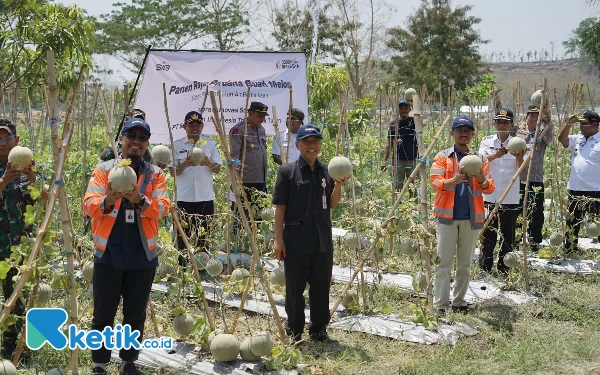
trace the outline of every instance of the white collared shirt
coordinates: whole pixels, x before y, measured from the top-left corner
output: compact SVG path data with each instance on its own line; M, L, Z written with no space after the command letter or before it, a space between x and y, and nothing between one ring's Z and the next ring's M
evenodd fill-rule
M505 191L518 169L517 159L514 155L507 153L500 158L489 161L489 168L496 187L493 193L489 194L483 194L485 202L496 203ZM491 135L482 138L479 151L483 156L495 154L502 146L507 147L509 140L514 137L509 135L504 144L500 141L497 135ZM519 194L519 182L517 179L502 203L505 204L519 204L520 199Z
M600 191L600 132L586 139L582 134L572 135L567 136L569 143L567 147L572 152L570 177L567 186L567 190L582 191Z
M299 151L296 147L296 134L292 133L290 139L291 137L291 143L289 143L289 151L288 162L292 162L298 160L300 155ZM281 141L282 146L284 155L287 151L288 139L287 134L288 136L288 128L284 131L279 132L279 137ZM272 152L273 155L281 155L279 148L279 143L277 137L273 139ZM284 157L282 157L282 162L283 160Z
M213 176L208 166L189 166L183 170L181 174L176 176L177 194L177 200L185 202L196 202L211 201L215 199L215 194L213 188ZM176 161L175 166L183 163L188 156L188 152L194 147L186 136L174 142L174 146ZM207 158L214 163L222 165L221 157L214 141L207 137L201 135L198 139L208 143L200 146L204 151Z

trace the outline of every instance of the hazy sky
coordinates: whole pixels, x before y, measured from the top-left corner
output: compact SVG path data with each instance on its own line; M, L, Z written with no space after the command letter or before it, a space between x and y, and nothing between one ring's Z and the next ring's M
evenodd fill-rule
M572 30L576 28L580 21L590 16L600 16L600 5L588 7L586 0L503 0L499 1L491 0L455 0L452 5L465 5L469 4L473 6L471 14L482 19L479 28L484 39L491 40L488 44L481 47L481 53L487 55L494 53L502 52L506 55L509 49L516 55L520 49L524 53L529 50L551 50L551 42L554 42L555 55L563 56L562 42L570 37ZM395 17L388 22L388 26L405 26L405 19L420 5L420 0L388 0L389 4L396 9ZM111 0L55 0L64 4L78 3L91 15L97 16L110 11ZM118 69L119 64L109 59L97 59L98 63L110 65L114 69ZM131 73L125 73L127 78L131 78ZM119 0L130 4L131 0Z

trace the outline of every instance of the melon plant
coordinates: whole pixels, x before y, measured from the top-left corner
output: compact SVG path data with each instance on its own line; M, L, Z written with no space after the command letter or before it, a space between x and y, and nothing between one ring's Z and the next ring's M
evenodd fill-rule
M416 291L424 291L427 287L428 282L426 273L422 272L416 272L413 277L412 282L413 289Z
M47 374L45 375L65 375L65 374L61 369L57 368L54 368L45 373Z
M20 146L16 146L11 149L8 156L8 160L11 164L11 168L20 171L24 169L30 165L33 159L33 153L29 148Z
M180 336L186 336L193 332L195 322L192 316L188 314L183 314L175 317L173 321L173 329L176 334Z
M16 369L12 362L8 360L1 360L0 363L0 375L16 375L18 374Z
M110 185L110 189L114 191L125 192L134 190L134 186L137 182L137 177L135 171L130 167L131 161L130 159L124 159L116 166L111 169L108 176L108 180Z
M205 153L203 149L199 147L195 147L190 150L189 154L189 158L193 165L199 165L205 158L206 157Z
M163 145L157 145L153 147L152 152L153 159L158 162L165 163L163 164L168 164L171 162L171 158L172 154L170 149L167 146Z
M82 272L83 276L87 281L91 282L93 279L94 263L90 261L86 261L83 266L82 268Z
M459 169L464 167L463 172L468 175L472 176L477 174L481 172L482 168L482 163L483 165L481 158L477 155L471 154L463 157L459 164Z
M590 222L586 222L586 233L587 237L596 237L600 236L600 226L598 222L594 221L588 221Z
M328 172L332 179L344 179L352 175L353 168L352 164L349 159L343 156L336 156L331 159L328 165Z
M359 302L359 298L355 290L348 290L347 292L342 299L341 303L340 303L344 308L348 308L351 304L357 304L357 306Z
M400 249L401 253L407 255L407 256L411 256L415 255L418 249L417 245L414 242L412 238L402 238L400 244Z
M510 152L514 154L518 154L524 150L526 149L526 141L523 139L519 137L514 137L509 140L507 147Z
M211 259L211 258L209 254L205 252L199 252L194 254L194 256L197 266L200 270L205 269L206 266Z
M561 246L563 245L564 237L560 234L555 233L550 236L549 241L550 245L555 246Z
M349 230L344 236L344 241L346 245L347 246L351 248L358 248L359 244L359 239L355 232L350 232Z
M210 259L206 265L206 270L210 276L216 276L220 274L223 270L223 265L220 260L214 259Z
M266 356L270 355L273 348L273 342L271 336L268 332L260 332L255 334L250 337L250 349L253 354L257 356Z
M244 281L247 277L250 277L250 274L248 270L244 268L237 268L235 269L234 269L231 275L231 281L238 282Z
M531 97L531 103L536 106L540 107L542 102L543 97L542 90L538 90L534 92Z
M210 351L216 361L220 361L225 362L232 361L236 359L240 351L240 344L238 340L235 336L231 334L222 333L215 336L211 342Z
M285 287L286 283L285 278L285 274L283 270L282 269L277 267L272 270L271 273L270 277L270 281L272 285L277 285L281 287Z
M270 221L274 220L275 214L275 209L271 207L272 208L266 208L261 211L260 215L262 220L269 221Z
M385 249L382 247L378 247L374 249L373 254L374 260L377 262L382 262L385 258Z
M163 279L170 275L174 274L175 273L175 269L173 266L166 264L161 264L158 268L158 273L159 279Z
M518 254L514 252L510 252L506 254L505 254L503 259L503 263L508 267L513 268L518 267L520 264L520 258Z
M397 226L399 230L406 231L411 229L412 228L412 224L410 220L408 219L402 218L398 218L396 225Z
M404 98L409 101L412 101L414 96L417 95L417 91L413 88L410 88L406 89L404 94Z
M544 193L544 198L547 199L552 199L554 196L554 194L552 190L545 190Z
M260 361L261 357L254 354L252 352L250 349L250 337L245 338L240 345L240 356L241 356L243 360L251 362Z
M44 305L48 303L51 299L52 297L53 291L52 287L48 284L44 283L40 283L38 286L37 295L37 301L40 305Z

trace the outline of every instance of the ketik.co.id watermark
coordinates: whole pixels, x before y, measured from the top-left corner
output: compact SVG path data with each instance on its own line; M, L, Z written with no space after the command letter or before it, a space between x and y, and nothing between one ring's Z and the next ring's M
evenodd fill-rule
M140 332L136 330L132 331L130 325L117 325L113 328L107 326L103 331L91 330L81 330L76 326L72 324L67 327L68 336L64 333L62 328L67 321L68 315L64 309L56 308L31 308L26 315L26 346L33 350L37 350L47 343L56 350L71 349L84 349L97 350L103 346L110 350L117 349L173 349L173 338L146 339L139 342Z

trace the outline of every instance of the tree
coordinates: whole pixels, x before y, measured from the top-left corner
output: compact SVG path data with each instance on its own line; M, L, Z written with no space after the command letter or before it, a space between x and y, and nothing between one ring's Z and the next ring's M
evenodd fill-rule
M487 43L474 28L482 20L468 14L472 7L468 6L456 7L453 11L449 0L422 0L421 5L414 14L408 17L406 29L398 27L389 30L390 38L387 45L397 54L391 57L397 72L398 81L410 82L411 85L427 85L427 87L437 87L439 83L444 87L453 86L460 90L473 85L478 75L484 68L484 64L478 50L479 45Z
M598 38L600 31L600 20L595 17L588 17L580 22L577 28L573 32L573 36L562 43L566 53L569 53L573 56L578 56L580 60L579 65L580 69L589 73L593 73L598 68L600 68L600 41Z
M210 48L216 48L220 50L232 50L242 45L243 37L246 32L249 25L249 16L248 12L249 4L248 0L206 0L194 2L196 10L194 13L203 15L202 23L199 25L204 29L205 33L211 37L205 45Z

